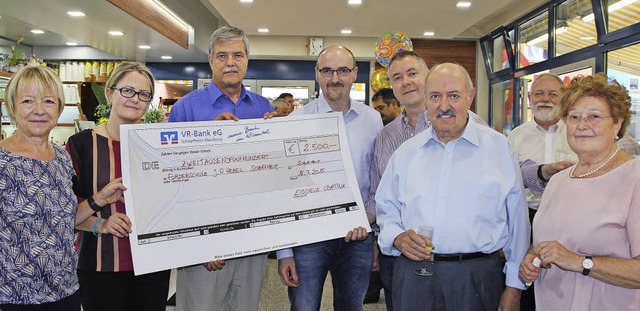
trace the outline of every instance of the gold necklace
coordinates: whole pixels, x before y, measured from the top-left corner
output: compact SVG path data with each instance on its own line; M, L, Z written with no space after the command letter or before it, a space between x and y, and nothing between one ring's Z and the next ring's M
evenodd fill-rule
M577 165L572 168L569 174L570 178L582 178L591 175L595 173L604 167L613 159L620 149L619 146L610 157L605 160L602 164L595 169L586 173L581 174L573 176L574 171L577 166Z

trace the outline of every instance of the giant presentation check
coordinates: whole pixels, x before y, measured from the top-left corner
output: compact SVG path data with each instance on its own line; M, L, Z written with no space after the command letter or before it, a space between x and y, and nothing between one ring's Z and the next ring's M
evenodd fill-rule
M121 127L122 167L123 182L128 189L125 193L126 211L133 224L133 232L130 236L135 275L142 274L215 260L247 256L345 236L348 231L358 226L369 227L353 168L342 115L337 113L311 116L246 120L127 125Z

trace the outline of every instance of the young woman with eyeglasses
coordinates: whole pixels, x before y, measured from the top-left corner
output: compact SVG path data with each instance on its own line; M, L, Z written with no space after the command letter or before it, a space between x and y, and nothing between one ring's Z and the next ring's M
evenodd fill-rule
M109 310L165 310L167 297L170 271L165 271L138 276L134 276L132 259L128 235L131 231L131 223L125 212L124 202L102 206L88 202L97 213L75 228L80 230L78 241L79 253L78 274L82 304L84 311ZM67 147L73 161L77 177L74 181L74 191L80 201L88 198L110 180L121 177L120 140L120 125L140 123L152 100L154 91L154 79L148 68L142 64L134 62L123 62L115 67L105 86L105 94L111 108L109 120L91 130L85 130L70 137Z

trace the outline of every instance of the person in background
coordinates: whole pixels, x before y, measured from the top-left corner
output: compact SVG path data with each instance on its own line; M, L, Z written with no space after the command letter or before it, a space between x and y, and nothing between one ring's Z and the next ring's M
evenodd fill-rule
M14 75L7 84L5 102L9 116L16 126L15 134L0 142L0 309L6 311L23 310L80 311L79 287L76 270L77 257L74 245L74 227L87 219L94 212L87 201L77 202L72 190L73 166L68 154L63 148L50 142L49 136L64 108L64 99L62 83L54 71L44 66L27 66ZM117 178L91 197L94 204L105 205L120 201L125 188Z
M214 31L209 42L209 62L212 72L212 81L208 86L194 91L181 98L173 107L169 116L169 122L221 120L233 120L257 118L269 118L275 115L273 108L267 99L246 89L242 84L248 66L249 42L243 30L235 27L223 26ZM177 310L200 311L219 310L223 308L233 310L258 310L261 289L266 270L267 253L228 260L218 260L194 266L178 269L176 301Z
M529 98L533 119L513 129L508 136L510 142L521 162L529 160L541 164L555 163L558 168L555 172L571 166L575 162L564 158L568 157L572 158L576 155L569 149L566 136L566 127L559 113L559 104L563 82L557 75L550 73L543 73L536 78L531 85ZM534 287L530 287L522 293L521 306L522 311L535 311ZM540 201L541 193L536 194L528 188L526 190L530 221L532 221ZM542 165L538 165L536 175L540 174L546 182L551 176L543 174ZM527 172L523 170L523 177Z
M279 260L278 269L282 282L289 287L289 299L291 303L291 310L319 310L321 302L323 288L327 273L331 271L334 299L333 306L335 310L362 310L364 297L368 286L373 257L373 237L362 227L358 227L346 234L344 239L335 239L278 251L277 256ZM344 117L349 145L356 176L363 202L367 201L370 190L370 169L375 137L383 126L379 114L372 108L361 104L350 98L351 86L357 78L358 68L352 52L344 46L329 46L318 55L315 72L316 79L322 90L322 96L294 112L293 115L320 114L331 112L341 112Z
M78 237L79 255L78 272L81 288L82 309L86 311L135 310L165 310L168 293L170 270L136 276L134 274L130 243L128 236L131 231L131 220L127 217L124 202L102 206L90 200L91 196L103 185L122 176L121 163L120 125L140 123L154 95L154 78L147 67L137 62L122 62L114 68L105 85L105 96L111 108L108 120L93 129L84 130L70 137L66 146L74 165L75 172L77 177L74 181L74 191L80 202L87 200L97 212L76 228L81 230ZM104 295L108 295L110 299L104 299Z
M377 110L380 114L384 125L388 124L399 116L400 116L401 112L400 104L396 98L392 89L388 88L382 88L375 93L372 97L372 104L375 110Z
M272 101L271 105L273 106L275 113L279 116L287 116L289 113L289 104L283 99L278 98L273 101Z
M567 86L561 99L561 114L567 126L567 137L570 148L577 154L578 160L574 166L553 176L544 192L533 225L533 243L520 266L520 277L527 282L535 282L536 307L541 310L640 310L640 198L640 162L616 146L616 139L624 135L631 118L629 93L616 80L610 80L603 72L592 76L577 76ZM533 262L536 257L542 262L539 269Z
M283 99L286 101L287 105L287 110L285 115L289 115L291 113L295 110L295 104L293 96L291 93L281 93L278 97L277 99Z
M393 310L515 310L519 308L520 290L526 286L518 277L517 268L529 245L530 226L526 212L526 199L517 160L505 136L477 122L469 122L472 115L468 112L476 93L466 69L457 64L445 63L433 67L427 76L426 89L427 112L431 127L404 142L391 156L376 192L376 218L381 231L378 240L382 253L396 257L393 274ZM434 227L433 238L428 238L417 234L414 228L424 225ZM432 276L417 276L415 272L423 267L424 261L432 257L434 261L427 266ZM498 253L504 251L506 264Z
M632 136L629 133L625 132L625 133L621 138L617 140L617 144L620 149L633 156L637 158L640 157L640 143Z

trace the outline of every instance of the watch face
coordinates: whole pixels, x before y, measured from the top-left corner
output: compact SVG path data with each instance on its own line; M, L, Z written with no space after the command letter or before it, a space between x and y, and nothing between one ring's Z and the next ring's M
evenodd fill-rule
M587 258L583 260L582 265L584 269L592 269L594 265L592 259Z

